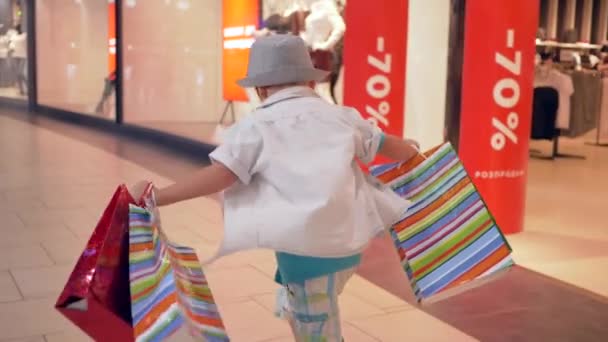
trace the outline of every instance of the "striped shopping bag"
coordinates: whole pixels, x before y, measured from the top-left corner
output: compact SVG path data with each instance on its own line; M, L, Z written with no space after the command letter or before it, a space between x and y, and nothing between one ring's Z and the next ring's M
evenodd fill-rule
M134 336L136 341L182 341L192 339L200 341L219 342L229 341L217 307L195 251L191 248L178 246L168 241L159 226L158 214L157 210L131 205L129 213L129 273Z
M451 145L446 143L414 158L406 163L382 165L372 168L371 173L401 196L411 201L412 205L402 219L390 229L390 234L399 254L404 269L419 302L435 301L479 285L508 269L514 265L511 255L511 249Z

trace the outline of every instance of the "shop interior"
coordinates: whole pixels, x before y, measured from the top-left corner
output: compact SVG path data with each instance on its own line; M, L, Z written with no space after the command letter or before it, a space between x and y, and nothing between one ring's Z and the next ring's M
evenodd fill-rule
M229 27L224 27L224 33L219 30L222 18L216 18L217 14L222 12L220 8L210 9L211 4L190 2L188 9L169 8L164 11L153 12L149 7L162 6L152 4L144 9L125 8L125 20L136 15L141 20L153 20L155 14L166 16L180 15L186 26L175 25L175 21L169 19L160 32L182 37L172 43L174 52L150 50L169 40L137 33L139 22L126 20L125 39L127 46L125 53L125 121L165 131L205 142L218 143L226 126L255 109L259 101L253 89L236 89L226 85L232 68L246 72L246 58L239 65L224 65L224 70L215 66L228 62L222 55L251 45L256 37L280 33L289 33L303 37L309 46L315 65L332 73L325 82L318 84L317 89L321 96L331 102L342 103L342 80L343 74L342 59L343 39L346 28L343 16L346 0L264 0L259 2L257 14L252 23L256 28L233 37ZM148 49L146 56L137 57L144 48ZM199 21L202 12L208 20ZM205 26L194 30L192 24ZM156 58L150 59L149 54L154 54ZM158 66L145 65L154 63ZM204 36L201 40L200 31ZM217 47L223 45L223 50Z
M0 96L12 98L25 99L27 94L27 27L25 19L25 2L21 0L0 0Z
M585 144L595 146L606 146L608 141L608 50L607 32L608 3L604 1L554 1L546 0L541 2L540 26L536 41L537 51L534 84L534 107L532 117L532 157L551 160L562 159L586 160L584 149Z

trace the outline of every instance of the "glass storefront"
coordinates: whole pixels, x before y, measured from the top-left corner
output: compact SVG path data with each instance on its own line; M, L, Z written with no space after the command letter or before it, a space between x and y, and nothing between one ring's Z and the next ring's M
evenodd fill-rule
M183 0L175 1L155 0L123 1L123 18L124 118L125 122L162 130L196 139L210 135L219 119L222 104L221 93L221 1L211 1Z
M37 96L39 105L62 109L73 112L97 116L114 120L115 110L113 104L113 74L108 43L109 29L109 0L36 0L36 9Z
M26 99L27 91L27 44L26 5L24 1L18 0L0 0L0 97L4 97L22 99Z

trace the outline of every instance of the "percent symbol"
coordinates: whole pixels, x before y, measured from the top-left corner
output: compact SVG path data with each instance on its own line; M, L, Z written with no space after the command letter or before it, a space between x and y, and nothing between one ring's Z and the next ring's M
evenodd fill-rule
M506 125L496 118L493 118L492 121L493 127L499 131L492 135L491 140L491 145L494 150L499 151L503 150L507 142L507 139L516 144L518 143L518 139L514 131L519 125L519 117L517 113L512 112L508 115Z
M379 103L378 109L376 109L368 105L366 107L366 112L372 117L383 124L383 125L388 126L389 122L386 116L390 111L390 105L387 101L383 101Z

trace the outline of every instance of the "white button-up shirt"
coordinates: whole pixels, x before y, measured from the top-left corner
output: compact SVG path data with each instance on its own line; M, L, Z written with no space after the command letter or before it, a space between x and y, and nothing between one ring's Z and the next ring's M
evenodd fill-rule
M225 233L219 256L246 249L263 248L300 255L319 257L345 257L361 252L372 238L397 221L408 208L409 203L365 174L357 163L357 159L367 164L374 159L384 135L377 128L363 119L355 109L333 105L318 97L311 88L303 87L291 87L278 92L264 101L261 106L230 129L226 134L224 143L210 155L212 160L229 168L241 180L224 192L224 211Z

